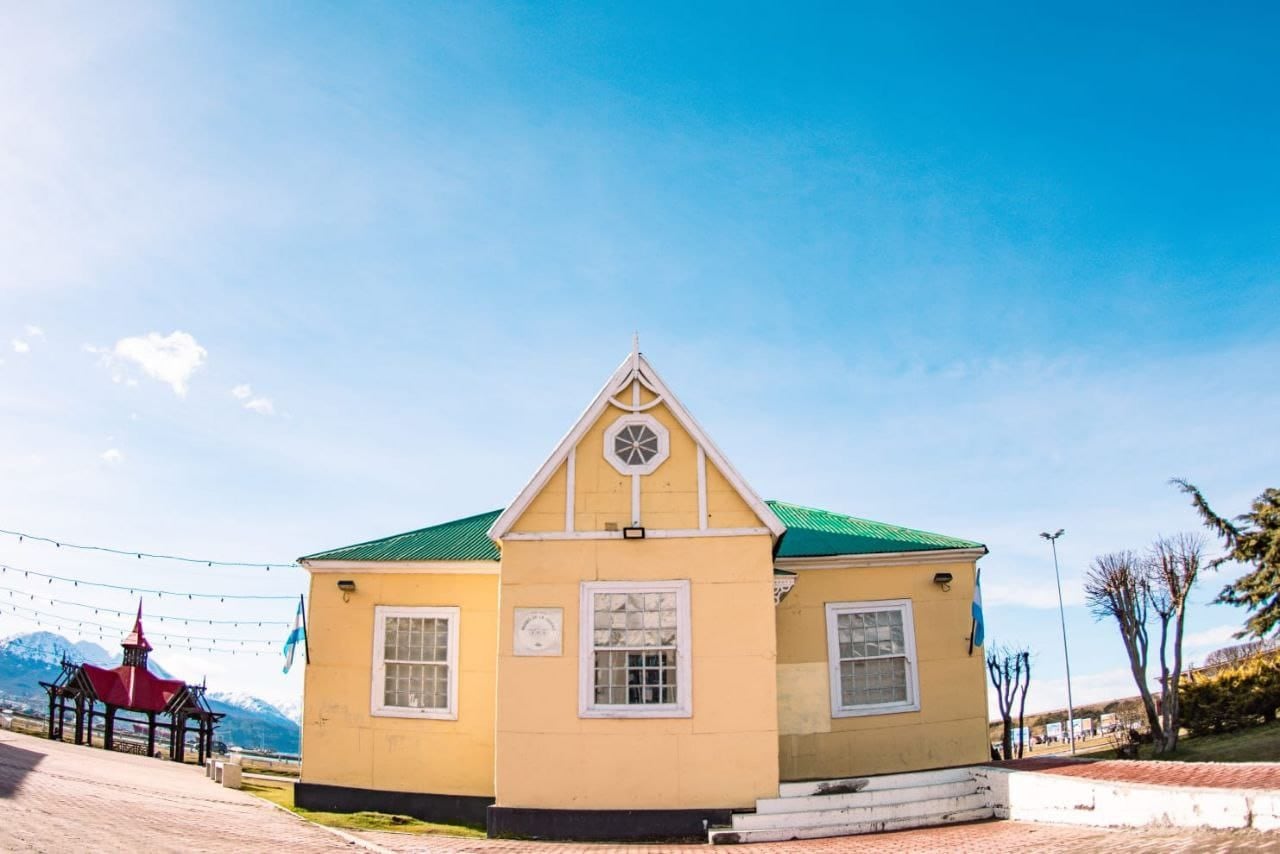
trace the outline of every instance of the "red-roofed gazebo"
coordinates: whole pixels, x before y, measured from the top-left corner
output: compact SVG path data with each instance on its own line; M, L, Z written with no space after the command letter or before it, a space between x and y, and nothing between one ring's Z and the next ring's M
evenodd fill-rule
M92 743L92 731L97 702L104 705L104 749L116 749L115 728L118 711L141 713L146 719L131 722L147 724L146 755L155 756L156 728L169 729L169 759L184 761L185 739L194 721L200 764L211 751L213 731L222 715L211 710L204 699L204 687L188 685L185 681L158 677L148 669L148 655L152 648L144 634L141 601L134 626L122 641L123 655L121 665L111 668L63 661L61 675L52 683L41 683L49 693L49 738L62 739L65 716L73 704L75 715L74 743ZM158 714L168 717L168 722L157 722ZM129 748L141 753L140 746L129 743Z

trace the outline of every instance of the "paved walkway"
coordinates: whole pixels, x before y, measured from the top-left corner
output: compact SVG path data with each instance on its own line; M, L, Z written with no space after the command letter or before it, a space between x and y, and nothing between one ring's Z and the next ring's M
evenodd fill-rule
M96 852L192 852L265 851L314 852L351 851L355 847L328 831L317 827L248 794L216 785L194 766L61 743L0 730L0 851L64 852L74 850Z
M706 845L600 845L452 839L391 833L358 833L359 837L391 852L434 854L640 854L832 854L884 852L968 852L975 854L1033 851L1037 854L1077 854L1081 852L1125 852L1129 854L1156 854L1160 852L1280 852L1280 834L1261 834L1249 831L1190 831L1174 829L1112 830L1006 821L994 821L891 833L790 842L713 847Z
M355 851L355 847L329 831L307 823L248 794L215 786L196 768L125 754L113 753L0 731L0 851L64 852L70 850L101 852L309 852ZM712 850L748 854L781 854L904 851L993 852L1034 850L1039 854L1085 851L1148 852L1280 852L1280 833L1267 835L1250 832L1190 832L1171 829L1109 830L1014 822L981 823L868 836L712 849L705 845L596 845L516 842L385 833L352 833L374 850L436 854L621 854L706 854Z
M1280 790L1280 763L1195 763L1117 760L1095 760L1045 757L993 763L994 767L1067 776L1153 785L1234 789L1263 789Z

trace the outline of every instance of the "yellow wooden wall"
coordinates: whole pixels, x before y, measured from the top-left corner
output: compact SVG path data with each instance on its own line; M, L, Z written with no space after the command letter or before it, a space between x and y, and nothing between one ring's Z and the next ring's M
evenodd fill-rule
M302 781L306 782L378 790L478 796L493 796L494 716L498 575L342 572L341 577L356 581L356 590L345 603L333 573L312 574L308 630L311 659L305 674ZM370 712L375 605L406 606L455 606L459 608L458 720L415 719L373 716ZM483 568L496 570L496 563L480 563Z
M499 806L568 809L750 807L756 798L777 795L778 735L770 539L766 534L751 536L648 540L511 541L504 544L498 660L496 797ZM685 718L641 719L579 718L579 589L582 581L690 579L691 587L693 715ZM559 607L564 609L564 654L558 657L517 657L512 654L514 607Z
M780 773L783 781L898 772L984 762L988 757L986 687L983 651L979 648L968 654L975 567L973 560L942 564L800 570L795 587L777 610L779 741ZM825 604L829 602L869 601L906 598L912 599L921 709L916 712L837 718L831 716ZM931 580L940 570L954 573L950 591L944 591Z
M506 540L503 544L498 661L496 797L499 806L571 809L745 807L776 793L778 773L772 541L767 533L707 536L698 530L698 445L663 404L648 411L669 430L670 456L652 473L641 477L641 522L647 529L688 532L689 536L629 541L618 539ZM690 580L691 586L693 717L646 719L579 718L579 607L582 581ZM609 407L575 448L574 531L600 533L611 523L619 529L631 524L631 477L615 470L604 457L604 433L621 412ZM558 657L513 656L513 608L555 606L564 610L564 654ZM710 461L706 463L708 527L762 529L763 523ZM517 533L553 533L565 531L566 465L562 465L513 526Z

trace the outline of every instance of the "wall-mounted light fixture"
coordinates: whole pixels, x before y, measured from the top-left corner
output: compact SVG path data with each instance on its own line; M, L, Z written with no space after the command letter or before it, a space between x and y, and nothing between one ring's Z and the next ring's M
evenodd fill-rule
M645 539L645 527L623 527L623 539Z
M949 591L953 576L951 572L939 572L934 574L933 581L934 583L939 585L945 591Z
M338 580L337 586L343 595L343 601L345 602L349 601L350 595L356 588L356 583L352 580Z

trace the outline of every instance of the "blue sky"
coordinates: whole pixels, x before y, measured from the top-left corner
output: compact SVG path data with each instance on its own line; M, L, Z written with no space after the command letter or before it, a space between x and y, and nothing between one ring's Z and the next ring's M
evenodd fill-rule
M1191 477L1223 512L1240 512L1280 471L1280 451L1264 429L1280 411L1275 383L1280 262L1274 9L1080 6L1053 15L1016 6L787 7L699 4L604 10L584 5L135 4L6 7L0 22L0 527L114 546L228 559L275 560L503 506L517 491L641 331L642 348L760 494L984 541L990 638L1028 643L1037 653L1033 708L1062 702L1062 668L1049 551L1036 533L1058 526L1078 699L1131 691L1116 633L1082 608L1079 577L1092 556L1198 525L1168 477ZM0 539L0 561L172 589L290 593L303 589L301 571L204 571L147 561L80 556ZM300 689L270 661L168 652L173 668L282 700ZM1233 570L1206 579L1190 622L1193 655L1226 643L1244 614L1207 603ZM289 603L261 603L242 612L287 621ZM34 628L0 612L0 634Z

